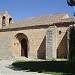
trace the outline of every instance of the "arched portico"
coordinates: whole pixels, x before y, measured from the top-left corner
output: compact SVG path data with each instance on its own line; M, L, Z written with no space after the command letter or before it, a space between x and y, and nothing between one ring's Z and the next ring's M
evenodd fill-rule
M28 39L26 35L22 33L18 33L18 35L17 33L15 37L16 39L16 43L18 43L18 47L17 45L14 46L16 46L18 50L16 51L19 53L16 53L20 56L26 56L24 57L28 58Z

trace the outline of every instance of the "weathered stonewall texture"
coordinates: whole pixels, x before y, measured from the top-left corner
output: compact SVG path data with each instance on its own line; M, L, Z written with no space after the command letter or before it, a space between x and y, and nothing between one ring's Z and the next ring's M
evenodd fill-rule
M56 39L57 31L57 27L55 26L50 26L47 31L46 36L46 59L49 59L56 58Z

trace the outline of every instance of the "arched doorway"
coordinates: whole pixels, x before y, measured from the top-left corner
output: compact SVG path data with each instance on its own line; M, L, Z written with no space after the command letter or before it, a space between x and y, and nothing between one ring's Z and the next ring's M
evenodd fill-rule
M24 37L21 41L21 56L23 56L28 57L27 52L27 41Z
M16 49L16 51L15 54L16 56L18 55L18 56L25 56L26 58L28 58L28 39L27 36L24 34L23 33L18 33L18 34L17 33L15 37L17 38L15 39L15 43L17 43L15 44L15 49ZM16 54L18 54L16 55Z

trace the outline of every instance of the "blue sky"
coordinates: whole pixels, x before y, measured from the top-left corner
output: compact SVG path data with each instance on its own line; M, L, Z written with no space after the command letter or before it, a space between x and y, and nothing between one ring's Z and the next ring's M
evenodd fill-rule
M11 14L14 19L14 20L18 21L19 20L23 20L21 19L32 17L46 15L50 14L63 13L67 12L70 16L73 16L74 11L74 7L71 7L67 5L67 0L0 0L0 12L7 11Z

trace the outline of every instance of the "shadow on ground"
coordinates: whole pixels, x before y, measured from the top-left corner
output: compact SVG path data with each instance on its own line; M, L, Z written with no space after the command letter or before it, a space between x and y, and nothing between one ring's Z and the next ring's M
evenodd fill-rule
M61 72L65 74L63 75L71 75L71 64L70 66L69 62L65 61L17 61L11 64L15 67L18 67L15 69L13 67L9 67L12 68L13 70L26 70L33 71L36 72L34 71L41 72L43 71L48 72Z

